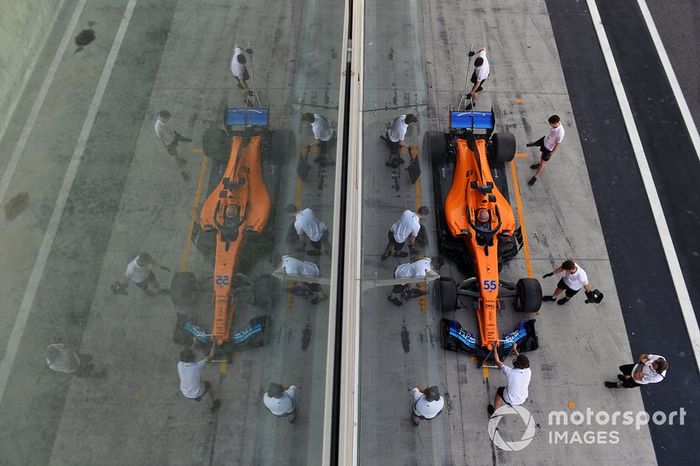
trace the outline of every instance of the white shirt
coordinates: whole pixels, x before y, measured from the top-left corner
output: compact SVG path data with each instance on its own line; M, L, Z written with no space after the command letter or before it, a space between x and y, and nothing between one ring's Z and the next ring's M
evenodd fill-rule
M150 267L147 265L143 267L137 264L138 255L133 261L128 264L127 269L125 275L135 283L141 283L147 280L151 273Z
M529 368L523 369L518 369L503 365L501 369L506 379L506 385L503 394L504 401L511 405L520 405L525 402L529 394L528 390L531 377L531 371Z
M246 69L244 64L239 63L237 59L238 56L243 53L242 49L235 47L233 53L231 64L231 69L232 75L237 77L242 78Z
M583 286L588 285L588 281L586 272L577 264L575 264L577 270L572 273L566 270L563 279L564 283L571 289L575 291L580 290Z
M300 236L304 233L312 242L317 242L321 240L324 233L327 229L326 225L317 218L311 209L307 208L300 211L296 214L294 226L298 235Z
M282 257L282 266L287 274L292 275L315 277L320 277L320 270L318 266L311 262L302 261L290 256L286 255Z
M295 409L295 401L297 389L293 384L282 394L281 398L274 398L269 396L267 392L265 394L263 400L264 404L272 414L279 416L292 413Z
M203 394L205 390L204 384L201 378L201 372L206 363L206 359L195 362L178 362L178 373L180 377L180 388L183 395L187 398L192 399L197 398Z
M426 258L410 263L401 264L396 267L394 274L394 278L421 278L426 276L427 272L431 267L431 258Z
M424 417L426 419L432 419L440 413L444 406L444 399L441 395L437 401L428 401L423 393L415 386L412 391L412 395L414 403L413 411L415 415Z
M561 123L555 128L550 127L550 130L544 138L544 147L550 151L554 148L556 144L560 144L563 140L565 135L565 132L562 124Z
M483 58L483 63L479 68L475 68L475 72L477 81L482 81L488 78L490 73L490 66L486 55L486 51L484 50L475 55L475 59L479 57Z
M409 210L405 210L402 214L398 221L393 224L390 229L393 233L394 239L397 243L404 243L410 235L417 236L420 230L420 223L417 214Z
M313 133L315 138L324 141L328 141L332 139L333 135L333 130L327 120L322 116L318 114L314 114L314 121L315 122L311 123Z
M661 374L657 373L654 369L652 365L653 362L662 357L657 355L648 354L648 361L645 363L638 363L633 370L633 374L641 369L642 375L641 381L634 380L636 383L644 385L651 383L656 383L660 382L665 379L666 373L665 369Z
M395 142L395 143L404 140L408 127L408 125L405 121L406 115L401 115L395 119L387 134L390 141Z
M158 139L166 146L172 144L175 140L175 136L174 131L170 127L168 123L163 121L158 117L155 123L154 127L155 133Z

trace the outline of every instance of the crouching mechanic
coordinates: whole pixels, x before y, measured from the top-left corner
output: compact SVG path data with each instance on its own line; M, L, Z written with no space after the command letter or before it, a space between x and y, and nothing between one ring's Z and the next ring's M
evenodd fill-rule
M527 357L519 353L517 349L517 344L512 345L515 353L516 357L513 361L513 368L502 363L498 354L497 347L497 342L494 342L494 359L497 366L503 373L506 379L506 385L498 388L493 405L488 404L488 414L490 416L501 407L504 402L509 405L516 406L523 404L527 399L529 394L529 385L531 378L531 371L529 367L529 361Z
M276 383L270 383L268 389L263 398L263 401L268 410L275 416L283 416L288 417L288 422L293 423L296 418L296 409L297 387L293 385L286 387Z
M304 277L320 278L320 270L317 264L306 261L302 261L290 255L281 256L281 267L287 275L294 275ZM301 285L297 285L292 281L293 285L290 291L293 294L301 296L309 300L311 304L317 304L328 297L321 289L320 283L307 283L303 281Z
M547 278L559 273L564 272L564 276L560 279L554 292L551 296L543 296L542 301L557 301L557 304L561 305L565 304L583 288L587 294L593 291L588 281L586 272L577 264L571 260L566 260L558 267L551 272L543 275L543 278ZM564 297L558 300L556 299L564 292Z
M428 420L435 418L442 410L444 406L444 399L441 395L438 386L432 386L430 387L414 387L411 392L413 403L411 419L415 425L419 425L421 419Z
M398 265L395 270L394 274L394 278L398 279L403 278L423 278L430 274L437 275L439 270L444 263L444 259L440 255L433 258L423 258L413 262ZM424 292L419 289L417 285L403 284L398 284L393 286L391 294L386 298L396 306L401 306L403 303L400 298L406 301L421 296Z

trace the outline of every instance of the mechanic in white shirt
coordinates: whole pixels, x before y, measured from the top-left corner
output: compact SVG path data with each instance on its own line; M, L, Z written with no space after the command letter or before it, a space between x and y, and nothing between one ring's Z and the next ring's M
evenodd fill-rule
M293 203L286 207L286 212L295 218L294 223L294 227L301 243L301 247L299 251L305 251L307 244L311 245L313 249L308 251L308 255L316 256L320 255L322 246L325 246L324 254L330 255L330 247L328 237L328 229L325 224L318 219L313 211L309 208L299 210Z
M383 261L393 254L396 257L408 257L408 252L401 252L406 242L408 242L411 249L421 229L420 219L424 218L430 214L430 209L426 206L421 206L415 213L409 210L404 211L398 221L392 224L388 233L389 241L381 258Z
M538 140L527 144L526 147L539 147L541 152L540 162L536 164L531 165L531 169L536 170L534 176L529 180L528 185L534 185L538 177L544 169L546 164L558 149L564 138L565 132L558 115L551 115L548 120L550 128L547 134Z
M159 293L163 292L158 283L151 266L157 266L165 270L170 270L159 264L146 252L135 257L127 266L125 277L123 283L125 289L131 281L135 286L144 291L147 296L154 296Z
M184 180L189 180L189 175L184 171L184 167L187 161L179 156L178 147L180 141L187 142L191 142L191 138L187 138L176 131L172 129L169 122L171 118L171 113L166 110L161 110L154 125L154 130L158 140L162 143L169 155L175 158L182 176Z
M379 136L389 146L390 152L390 156L386 163L386 165L394 168L405 162L400 157L400 151L401 147L408 147L408 144L404 141L409 125L418 121L416 116L413 114L405 114L397 117L392 123L385 135Z
M557 304L562 305L566 303L583 288L588 293L592 292L592 287L590 286L586 272L577 264L570 260L565 260L562 264L551 272L544 275L543 278L547 278L555 274L564 272L564 276L560 279L554 292L551 296L543 296L542 301L555 301L560 294L565 293L565 296L557 301Z
M502 363L499 356L497 348L497 342L493 342L495 349L494 353L493 351L495 363L505 376L506 380L506 385L498 388L493 405L488 404L488 412L489 416L493 415L494 411L498 410L504 402L512 406L522 405L527 399L529 394L529 385L531 378L531 372L528 358L524 355L520 354L517 349L517 344L512 345L516 357L513 361L513 368Z
M309 113L304 113L302 116L302 121L310 123L315 140L313 144L317 146L319 150L319 154L314 161L318 163L322 163L327 164L326 156L328 151L328 144L334 137L334 132L326 118L319 114Z
M411 418L415 426L419 425L421 419L428 420L435 418L442 410L444 406L444 399L441 395L438 386L433 386L429 387L414 387L411 391L411 395L413 402Z
M289 275L294 275L302 277L312 277L316 278L320 277L320 270L317 264L306 261L302 261L290 255L285 255L281 257L281 268ZM292 281L293 286L289 291L293 294L299 295L309 300L311 304L317 304L329 297L322 291L319 283L309 283L303 282L302 285L297 285Z
M288 422L293 423L296 418L296 409L297 387L293 385L286 387L276 383L270 383L267 391L264 395L263 400L264 404L271 413L276 416L283 416L288 417Z
M618 381L612 382L605 382L605 386L609 388L631 388L638 387L642 385L657 383L665 379L667 370L669 365L666 359L662 356L651 354L641 354L636 364L628 364L619 366L620 374L618 376Z
M472 108L476 103L479 92L483 90L483 85L490 74L490 67L485 48L479 48L476 52L472 51L469 52L469 57L476 56L474 63L474 70L470 80L473 86L470 92L466 95L466 99L471 101L466 108L468 110Z
M433 258L422 258L413 262L401 264L397 266L394 272L394 278L398 279L405 278L424 278L429 274L433 274L437 275L439 270L444 263L444 259L440 255ZM398 284L393 286L390 295L386 298L393 304L400 307L403 303L400 298L406 301L423 295L423 292L417 285L413 286L409 284Z
M249 74L246 65L247 61L242 49L237 45L235 44L230 66L232 74L237 81L238 87L242 89L248 90L247 80L249 79Z
M210 408L212 412L216 411L220 405L220 401L216 399L212 390L210 382L202 380L201 373L207 362L209 362L215 356L216 345L212 344L211 350L208 356L204 359L197 361L193 350L189 348L182 350L177 368L180 379L180 389L184 397L191 400L199 402L206 393L210 402ZM194 344L198 342L193 338Z

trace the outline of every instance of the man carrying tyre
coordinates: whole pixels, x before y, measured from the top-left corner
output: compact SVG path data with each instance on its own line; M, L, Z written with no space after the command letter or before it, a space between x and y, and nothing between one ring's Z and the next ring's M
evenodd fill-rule
M557 304L561 305L565 304L583 288L587 294L593 291L589 283L586 272L577 264L571 260L565 260L562 264L551 272L543 275L543 279L547 278L560 273L564 272L564 276L560 279L554 292L551 296L543 296L542 301L557 301ZM562 293L566 295L560 299L556 300Z

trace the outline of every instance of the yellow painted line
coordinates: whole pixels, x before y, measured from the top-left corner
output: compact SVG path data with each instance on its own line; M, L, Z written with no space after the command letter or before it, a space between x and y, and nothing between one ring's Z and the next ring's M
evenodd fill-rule
M522 203L519 184L516 167L514 161L510 161L510 166L514 187L514 191L519 221L521 228L523 240L523 251L525 259L526 269L528 277L532 277L534 276L531 258L524 219Z
M179 272L185 272L187 268L189 256L192 244L192 235L196 219L199 212L199 208L200 200L208 163L208 158L203 156L200 163L200 167L197 184L192 204L190 224L187 235L186 240L181 258L178 269Z
M300 209L304 207L301 205L302 201L303 187L303 183L299 177L297 177L295 188L295 206Z
M219 371L221 374L225 374L227 369L227 362L228 361L224 360L220 362L219 367Z
M203 148L199 147L194 147L196 148L192 148L191 152L196 154L203 153Z
M528 158L529 156L530 155L526 152L517 152L515 155L515 157L520 158Z
M286 311L290 311L292 307L294 297L295 296L288 292L287 297L285 304L285 309ZM287 291L291 290L292 286L290 282L287 282Z

